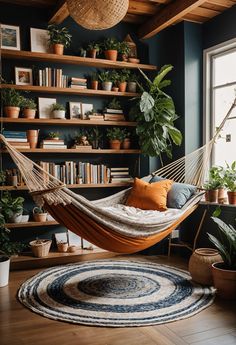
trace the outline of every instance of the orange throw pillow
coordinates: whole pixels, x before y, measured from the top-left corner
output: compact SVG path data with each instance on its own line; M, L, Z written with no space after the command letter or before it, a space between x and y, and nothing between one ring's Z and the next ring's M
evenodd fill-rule
M126 203L127 206L131 206L145 210L152 210L165 211L167 208L167 193L171 188L173 181L171 180L162 180L151 184L135 177L134 184L128 197Z

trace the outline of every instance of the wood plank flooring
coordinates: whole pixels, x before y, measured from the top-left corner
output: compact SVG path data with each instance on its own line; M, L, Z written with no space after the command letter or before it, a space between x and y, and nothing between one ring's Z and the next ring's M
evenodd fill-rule
M161 325L147 327L129 328L110 328L83 326L70 324L52 320L45 318L34 313L24 307L17 301L16 296L17 291L21 284L28 278L37 273L39 269L35 270L19 271L10 272L10 281L8 286L0 289L0 345L6 345L10 344L15 345L70 345L186 345L190 344L197 345L231 345L236 344L236 302L229 302L216 299L213 305L196 315L187 319ZM180 268L187 268L187 262L177 257L156 257L131 255L115 257L118 259L134 259L163 263L176 266Z

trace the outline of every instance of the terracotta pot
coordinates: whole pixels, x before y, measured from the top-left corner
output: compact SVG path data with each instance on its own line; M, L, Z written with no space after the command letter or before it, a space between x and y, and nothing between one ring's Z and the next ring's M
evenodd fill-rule
M221 257L218 251L214 249L208 248L197 248L190 257L188 269L191 276L193 280L194 281L201 284L208 285L212 285L213 283L212 270L212 264L221 260Z
M122 149L129 149L131 145L131 142L129 138L125 138L122 143Z
M24 108L23 111L23 116L26 118L31 119L35 118L36 112L36 111L37 110L33 109Z
M58 251L61 252L67 252L68 248L68 243L66 242L58 242L57 245Z
M218 189L216 190L209 190L208 193L209 202L215 202L215 204L218 200Z
M34 221L39 222L46 222L47 220L47 213L33 213L33 215Z
M235 192L229 191L227 192L228 196L228 200L229 204L231 204L236 205L236 190Z
M94 90L98 90L98 81L96 80L92 80L91 83L91 88Z
M218 203L223 204L225 201L225 189L223 188L219 188L218 191Z
M208 202L209 200L209 192L207 189L205 192L205 201Z
M27 139L30 145L30 148L35 149L37 146L38 140L38 136L39 130L27 130Z
M117 50L106 50L105 52L104 50L105 58L112 61L116 61L117 60L118 52Z
M18 107L9 106L5 106L4 108L4 112L6 116L6 117L13 118L18 118L19 116L20 108Z
M117 92L119 91L119 88L117 87L112 87L112 91Z
M64 45L62 44L53 44L53 53L59 55L63 55L64 49Z
M119 150L121 146L121 141L119 140L110 140L110 148L115 150Z
M217 289L217 295L218 295L223 298L228 299L236 299L236 270L228 270L224 269L224 264L221 262L217 262L212 265L213 280L215 288Z
M93 50L89 50L88 53L89 57L92 58L96 58L97 52L97 50L95 49L91 49Z
M128 82L123 82L119 83L119 91L121 92L125 92L126 91L127 83Z

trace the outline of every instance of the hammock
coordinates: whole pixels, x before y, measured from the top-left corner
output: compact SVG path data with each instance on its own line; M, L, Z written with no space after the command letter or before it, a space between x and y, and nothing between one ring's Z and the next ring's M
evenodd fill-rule
M195 210L204 192L196 193L184 206L181 210L170 209L164 212L152 211L143 211L132 208L128 208L131 214L127 213L127 209L124 205L128 195L130 188L103 199L91 201L71 191L59 180L45 171L41 167L18 151L7 142L2 134L0 139L4 144L16 165L19 169L29 190L35 202L40 206L44 206L54 219L67 228L92 243L104 249L120 253L131 253L139 251L149 247L160 241L168 235L187 217ZM157 174L165 178L172 179L176 182L181 182L191 184L202 188L204 182L213 145L221 130L236 104L236 98L230 109L212 139L204 146L156 171L150 175L143 178L149 181L151 177Z

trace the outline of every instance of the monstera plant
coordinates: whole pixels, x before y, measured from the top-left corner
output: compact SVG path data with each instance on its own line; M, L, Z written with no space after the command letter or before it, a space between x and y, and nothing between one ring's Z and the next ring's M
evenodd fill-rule
M131 110L131 115L137 122L136 132L139 137L139 142L142 153L151 156L159 156L163 153L166 153L168 157L172 158L172 144L180 145L182 141L182 133L175 127L174 122L178 117L175 111L175 106L172 98L162 90L167 86L171 84L170 80L164 80L166 74L172 70L173 66L169 65L164 65L152 82L140 69L141 73L145 79L146 83L146 87L139 85L142 93L135 106Z

